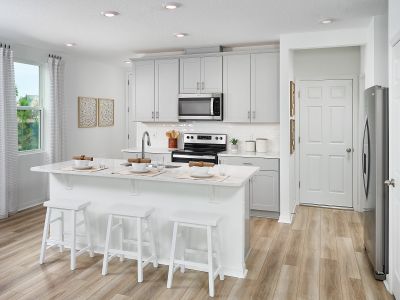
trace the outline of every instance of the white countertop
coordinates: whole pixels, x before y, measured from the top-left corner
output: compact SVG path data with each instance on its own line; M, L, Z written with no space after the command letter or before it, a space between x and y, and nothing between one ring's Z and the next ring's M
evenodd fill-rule
M160 154L170 154L173 150L177 150L176 149L162 148L150 147L146 146L145 151L145 153ZM130 153L141 153L141 148L135 147L137 148L132 148L122 149L121 152Z
M280 154L277 152L249 152L241 151L235 152L229 151L226 151L218 153L218 156L225 157L237 157L256 158L261 158L274 159L278 159L280 158Z
M189 169L188 164L178 163L169 163L172 165L177 165L181 168L167 169L166 167L161 174L152 177L133 174L126 175L118 174L119 171L127 170L127 167L121 166L121 163L125 163L125 160L109 159L96 159L92 164L96 165L100 162L108 167L107 169L101 170L95 172L73 171L64 170L65 168L73 165L73 160L69 161L41 166L32 167L30 171L57 174L84 176L113 178L130 179L149 181L155 181L177 183L181 183L200 185L220 186L227 187L239 187L245 184L259 169L258 167L250 166L223 166L225 172L228 177L222 181L213 181L197 179L179 179L175 177L178 175L188 173ZM219 166L217 165L209 172L218 174L219 170Z

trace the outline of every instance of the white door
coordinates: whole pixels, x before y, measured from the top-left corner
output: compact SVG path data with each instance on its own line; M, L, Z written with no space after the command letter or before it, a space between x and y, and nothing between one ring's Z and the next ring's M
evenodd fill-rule
M135 86L134 84L135 96L135 117L136 121L145 122L150 122L154 121L155 114L154 109L155 94L154 93L155 88L154 83L154 61L152 60L150 61L141 61L135 62L134 66Z
M300 203L347 207L352 207L352 159L353 155L352 148L352 80L320 80L316 81L300 81L300 195Z
M155 63L156 74L155 90L156 122L178 122L178 105L179 83L179 59L166 59L164 60L157 60Z
M400 152L400 139L399 135L400 121L400 41L396 46L392 48L392 62L391 66L392 70L391 74L391 88L389 91L390 102L389 103L389 152L389 161L390 159L389 170L390 178L393 178L395 182L395 188L390 188L389 201L389 206L390 218L389 227L391 254L389 258L389 265L393 268L389 271L392 278L392 285L393 293L396 299L400 299L400 185L400 160L399 156Z
M184 58L180 59L180 93L200 93L201 77L201 60L198 56L194 58Z
M252 123L279 122L279 53L258 53L251 55L251 109L252 113L251 120Z
M222 56L217 56L215 57L203 57L201 60L201 93L222 93Z
M251 91L250 80L250 55L246 54L241 55L228 55L224 57L223 70L224 108L224 121L229 122L233 122L250 123L250 95Z

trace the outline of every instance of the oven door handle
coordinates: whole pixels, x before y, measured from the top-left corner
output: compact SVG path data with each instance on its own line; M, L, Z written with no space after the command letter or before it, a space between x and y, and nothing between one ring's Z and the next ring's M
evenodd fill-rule
M210 104L210 108L211 116L214 116L214 98L211 98Z
M186 158L191 159L189 158L196 159L215 159L216 157L217 156L205 155L206 156L198 155L189 155L177 154L173 154L171 155L175 158Z

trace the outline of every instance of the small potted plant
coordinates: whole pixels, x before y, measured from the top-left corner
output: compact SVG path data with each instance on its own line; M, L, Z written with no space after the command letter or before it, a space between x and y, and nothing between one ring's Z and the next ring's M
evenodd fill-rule
M231 147L231 151L234 152L238 152L238 141L240 141L236 138L232 138L230 139Z

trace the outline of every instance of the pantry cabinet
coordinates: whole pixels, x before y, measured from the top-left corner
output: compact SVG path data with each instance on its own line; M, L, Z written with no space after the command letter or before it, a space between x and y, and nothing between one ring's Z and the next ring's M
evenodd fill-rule
M179 59L163 59L161 60L138 61L133 64L133 93L135 104L135 110L134 115L136 121L145 122L178 122L178 105L179 83Z
M180 58L180 93L218 93L222 92L222 56L206 56L202 57L196 57Z

